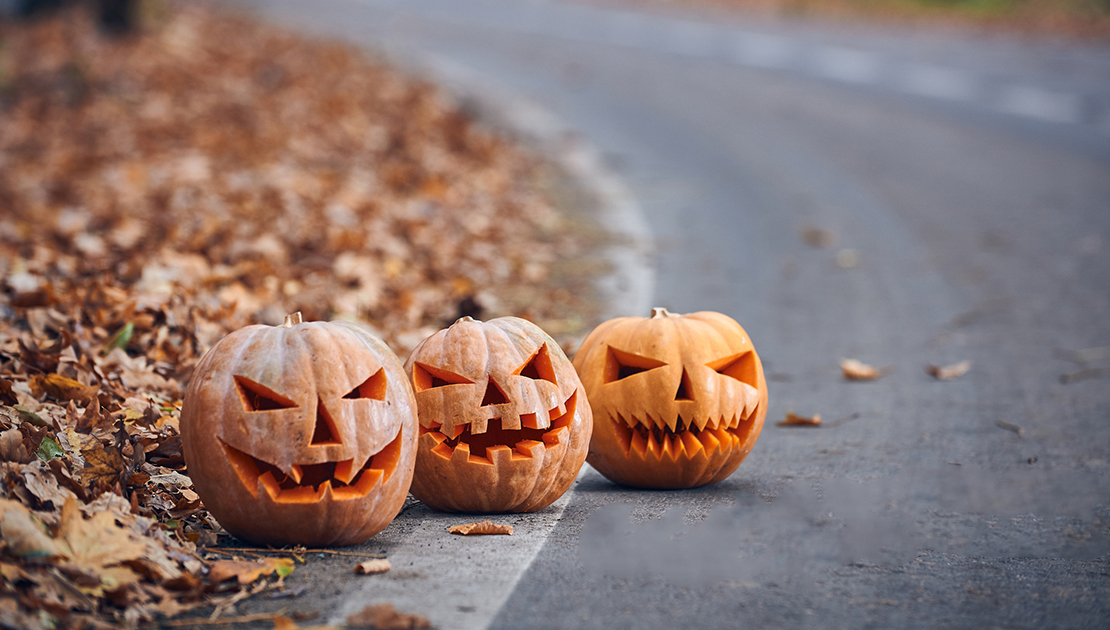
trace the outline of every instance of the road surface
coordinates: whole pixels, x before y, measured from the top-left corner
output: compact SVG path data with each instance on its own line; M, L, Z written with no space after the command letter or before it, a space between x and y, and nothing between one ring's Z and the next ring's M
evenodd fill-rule
M621 489L587 468L571 494L541 514L505 517L519 532L511 539L449 537L445 526L469 520L413 507L364 548L389 553L395 569L387 575L357 579L341 561L323 559L299 574L308 586L301 604L338 621L367 603L390 601L403 610L425 613L443 628L1105 627L1110 619L1110 377L1110 281L1110 46L967 37L702 15L646 14L623 8L543 2L431 0L276 0L255 5L269 18L385 51L399 62L460 76L519 97L574 131L566 140L592 146L638 204L651 236L648 301L676 312L717 309L743 323L764 361L770 388L769 420L751 456L732 477L716 486L678 493ZM843 381L837 363L852 357L889 370L878 382ZM941 383L924 370L965 360L973 364L965 377ZM775 427L789 410L826 419L820 429Z

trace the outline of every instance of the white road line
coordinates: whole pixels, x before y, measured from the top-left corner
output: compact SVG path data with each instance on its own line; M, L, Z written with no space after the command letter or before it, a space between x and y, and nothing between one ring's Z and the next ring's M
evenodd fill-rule
M534 514L480 516L439 513L420 507L400 516L374 539L393 549L388 555L393 569L386 573L367 577L359 588L348 593L343 603L328 620L328 624L343 625L347 616L373 604L390 602L397 610L425 615L435 627L444 630L481 630L489 626L539 552L562 515L573 494L573 488L546 509ZM514 525L513 536L461 536L448 534L449 526L485 519Z
M677 21L670 25L662 44L670 53L687 56L706 58L715 56L715 32L709 25L687 21Z
M794 61L798 53L798 46L792 41L784 37L759 33L743 33L734 37L730 43L729 48L730 57L736 64L764 68L775 68L780 69L789 67Z
M959 101L973 101L976 95L976 82L970 74L963 71L933 65L915 64L905 68L903 72L894 78L896 87L907 93L946 100Z
M878 83L882 74L882 64L878 55L849 48L824 46L816 49L814 59L814 69L818 75L826 78L845 82L863 84L871 84Z
M1080 98L1074 94L1048 91L1037 87L1025 85L1014 85L1003 89L998 100L998 107L1002 111L1052 122L1067 123L1077 123L1081 121L1082 111Z

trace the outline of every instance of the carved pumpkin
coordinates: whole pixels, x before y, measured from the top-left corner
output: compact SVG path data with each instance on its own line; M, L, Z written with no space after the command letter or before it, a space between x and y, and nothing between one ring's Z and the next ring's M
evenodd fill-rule
M539 327L521 318L505 317L483 322L466 317L426 339L412 353L405 366L415 390L420 425L415 476L411 491L421 501L438 510L468 512L529 512L544 509L572 485L586 457L592 426L590 408L574 368L557 344Z
M298 312L279 327L252 325L225 336L200 360L186 392L180 420L184 456L198 495L219 523L232 534L255 543L278 545L297 544L312 546L359 544L385 528L400 511L409 489L415 460L416 407L400 361L385 344L361 326L343 321L301 323Z
M649 488L688 488L718 482L733 473L754 446L766 416L767 390L761 363L744 329L730 317L710 311L677 316L657 307L649 318L627 317L604 322L588 335L573 359L594 411L595 426L587 461L610 480L625 485Z

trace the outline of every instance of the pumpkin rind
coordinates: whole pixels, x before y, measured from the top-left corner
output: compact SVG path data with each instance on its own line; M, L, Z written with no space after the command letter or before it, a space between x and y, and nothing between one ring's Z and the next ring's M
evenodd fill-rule
M415 402L399 359L365 328L348 322L314 322L291 325L283 327L249 326L231 333L210 349L198 364L185 395L181 416L182 450L197 493L219 523L235 536L258 544L345 545L361 543L386 527L401 509L412 479L417 431Z
M584 462L593 425L590 408L574 368L555 342L536 325L520 318L504 317L482 323L467 317L423 340L404 365L414 389L419 412L420 432L412 494L435 510L463 512L531 512L547 507L570 488Z
M594 430L587 461L607 478L619 484L648 488L689 488L718 482L732 474L753 448L762 428L767 409L767 389L761 362L744 329L728 315L707 311L678 316L656 308L651 318L627 317L610 320L595 328L584 341L573 359L594 412Z

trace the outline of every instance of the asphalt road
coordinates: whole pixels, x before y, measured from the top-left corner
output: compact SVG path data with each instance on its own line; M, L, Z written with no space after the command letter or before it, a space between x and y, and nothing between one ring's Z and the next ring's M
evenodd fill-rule
M519 528L513 544L450 538L442 531L458 519L414 508L366 546L394 557L395 570L381 578L321 577L307 586L334 620L370 601L387 600L449 628L856 627L1096 628L1110 625L1110 351L1075 351L1110 346L1110 48L700 16L648 15L620 9L541 2L320 0L310 3L276 0L259 6L273 18L384 50L402 63L464 68L554 114L599 150L638 203L653 238L651 302L677 312L718 309L744 324L771 375L768 422L752 454L732 477L716 486L677 493L622 489L587 469L568 498L538 515L506 517ZM875 383L843 381L837 361L850 356L891 370ZM966 376L946 383L931 378L923 367L971 360ZM775 427L789 410L826 419L821 429Z

